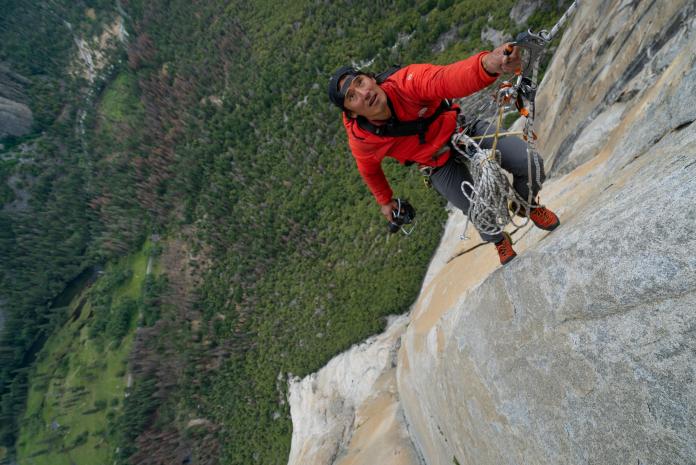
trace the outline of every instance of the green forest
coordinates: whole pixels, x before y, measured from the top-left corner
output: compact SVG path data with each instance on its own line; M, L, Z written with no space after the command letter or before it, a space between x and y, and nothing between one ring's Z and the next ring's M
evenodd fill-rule
M293 1L210 2L120 0L36 1L4 0L0 20L0 63L22 76L34 123L29 134L0 139L0 463L115 463L286 464L292 429L286 395L288 377L311 374L337 354L385 327L387 315L405 313L415 299L446 219L443 199L424 186L418 171L387 162L383 166L397 196L408 198L418 211L418 227L411 236L389 235L375 202L355 169L337 109L326 98L327 77L340 65L370 63L368 70L379 71L395 63L452 62L493 46L480 38L487 26L511 34L550 26L568 2L549 1L520 26L509 17L514 0ZM93 75L88 75L75 45L91 37Z

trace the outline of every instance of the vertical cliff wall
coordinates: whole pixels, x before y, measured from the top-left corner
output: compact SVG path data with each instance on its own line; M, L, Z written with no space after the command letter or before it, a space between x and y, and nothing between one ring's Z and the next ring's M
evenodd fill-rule
M513 235L519 256L503 269L492 246L473 248L480 240L472 229L469 240L459 241L465 217L453 213L406 328L393 327L382 343L399 348L396 370L374 358L370 365L347 352L338 360L379 371L379 384L374 376L349 378L370 388L358 399L333 386L347 375L330 367L292 387L290 399L294 425L292 463L433 465L576 464L696 464L696 278L696 92L696 1L584 0L566 30L540 90L536 127L550 176L542 192L542 200L561 216L562 226L551 234L527 225ZM411 444L402 436L384 434L392 430L409 431ZM372 424L390 424L392 429L363 427Z
M696 462L696 311L696 237L696 92L696 59L695 2L669 1L584 1L563 38L541 89L538 126L544 154L554 176L543 189L543 200L560 214L563 225L551 234L528 228L517 234L519 257L503 269L495 266L493 252L484 247L454 259L423 290L402 340L397 375L400 398L416 442L428 465L475 464L690 464ZM463 245L449 247L452 254Z
M385 465L419 465L418 453L410 440L399 403L395 377L397 353L400 339L408 320L405 315L392 321L385 333L374 337L334 358L320 371L301 380L295 379L290 382L290 397L293 426L293 434L289 465L315 464L355 465L366 463Z

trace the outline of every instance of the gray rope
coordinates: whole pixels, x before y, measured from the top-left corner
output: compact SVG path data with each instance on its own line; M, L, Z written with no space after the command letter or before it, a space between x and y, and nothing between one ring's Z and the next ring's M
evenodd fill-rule
M519 225L514 222L513 216L523 209L528 210L539 206L532 202L530 189L529 199L523 199L515 190L510 183L500 164L500 152L496 151L494 156L490 150L483 149L473 140L463 132L457 132L452 139L454 148L467 160L469 169L473 182L463 181L460 188L469 202L469 208L466 214L468 220L464 229L465 233L470 221L479 232L490 235L498 235L510 223L518 227L522 227L527 224L528 219ZM516 212L511 212L509 208L509 201L517 204ZM531 176L531 162L529 168ZM540 175L540 168L536 171Z
M550 32L542 31L541 30L541 34L545 39L548 43L554 38L563 26L567 19L574 13L578 6L580 0L575 0L557 22L553 27Z

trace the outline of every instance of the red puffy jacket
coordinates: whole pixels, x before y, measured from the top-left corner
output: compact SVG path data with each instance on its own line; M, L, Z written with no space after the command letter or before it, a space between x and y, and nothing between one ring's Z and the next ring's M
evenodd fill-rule
M428 117L434 113L443 99L462 97L472 94L494 82L497 78L489 75L482 67L481 58L489 52L482 52L469 58L449 65L415 64L402 68L387 78L380 86L385 92L391 103L399 121L409 121ZM382 160L386 157L394 158L403 164L408 161L430 166L441 166L448 160L449 152L434 160L432 156L447 143L456 126L456 112L448 111L441 114L429 127L425 137L426 143L420 144L418 136L385 137L376 135L359 127L357 121L343 116L343 122L348 135L349 145L357 164L358 170L379 204L388 204L394 195L381 167Z

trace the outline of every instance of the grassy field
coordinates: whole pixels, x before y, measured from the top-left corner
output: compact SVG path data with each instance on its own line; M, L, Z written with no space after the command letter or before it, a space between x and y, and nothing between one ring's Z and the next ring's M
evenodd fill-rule
M128 382L127 360L132 344L137 317L132 318L129 331L120 342L101 337L89 338L90 325L95 324L93 294L103 281L116 274L125 274L128 278L115 287L111 295L111 309L116 308L123 299L141 299L143 281L145 277L150 246L146 244L141 251L109 266L93 286L77 296L69 306L70 316L67 323L47 341L29 378L29 393L25 415L22 419L17 447L19 463L35 465L107 464L113 461L114 446L110 444L107 428L109 421L117 416L122 407L124 395Z
M133 122L135 118L141 116L143 110L142 105L138 99L137 94L137 84L136 77L131 73L124 71L117 75L105 90L101 98L99 109L102 124L109 130L115 130L118 124Z

